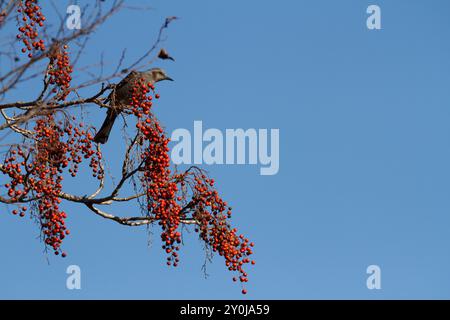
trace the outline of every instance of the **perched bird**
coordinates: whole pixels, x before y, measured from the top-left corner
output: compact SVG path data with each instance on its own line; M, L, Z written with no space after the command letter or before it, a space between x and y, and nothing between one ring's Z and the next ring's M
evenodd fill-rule
M94 137L94 141L97 143L105 144L107 141L117 116L125 109L130 107L132 100L133 87L137 81L141 79L146 83L151 83L153 84L163 80L173 81L161 68L154 68L144 72L132 71L123 79L119 83L111 93L106 100L110 107L108 109L106 117L100 129Z
M163 60L170 60L175 61L175 59L169 55L169 53L163 48L162 48L159 53L158 55L158 59L159 58Z

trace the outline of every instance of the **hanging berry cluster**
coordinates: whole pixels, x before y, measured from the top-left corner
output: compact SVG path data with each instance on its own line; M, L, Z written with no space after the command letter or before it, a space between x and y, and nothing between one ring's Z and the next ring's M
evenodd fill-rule
M10 177L10 182L4 185L8 192L11 202L18 203L33 201L37 210L37 216L40 222L45 244L52 248L56 255L62 252L62 257L67 255L61 251L62 240L70 233L65 224L66 213L60 209L62 185L64 169L69 167L69 172L72 176L76 176L79 164L85 159L90 159L96 163L100 161L101 155L92 149L92 142L93 138L90 132L83 130L83 123L76 126L55 121L54 115L49 115L38 119L34 128L35 134L35 144L29 147L21 146L14 147L9 151L1 168L2 172ZM33 209L20 205L12 213L23 217L27 211ZM102 175L102 170L97 169L97 175Z
M181 218L180 214L181 206L176 202L177 184L171 180L170 161L168 154L169 149L168 146L169 140L165 135L163 130L158 122L151 112L152 102L152 97L147 95L154 88L152 84L147 84L142 81L137 81L133 88L132 101L133 113L138 117L137 128L142 134L148 145L145 151L141 156L144 163L143 176L141 180L146 190L148 202L148 210L153 213L155 218L162 228L161 238L163 242L163 248L168 255L167 264L177 266L179 262L178 252L181 241L181 234L178 230Z
M39 39L38 27L43 27L45 18L36 0L20 0L17 11L21 17L18 38L23 42L24 46L21 51L24 53L28 52L28 58L33 58L33 50L38 50L45 51L46 47L43 39ZM54 43L49 51L48 56L50 60L48 69L49 79L49 84L54 85L52 92L56 94L56 100L61 101L65 100L70 91L70 83L72 79L71 74L73 71L67 49L67 45L62 46L58 43Z
M56 94L56 99L60 101L64 101L70 92L70 83L72 79L71 74L73 71L70 61L69 55L67 50L69 45L60 46L59 44L55 44L49 55L50 62L49 63L49 69L48 73L50 77L49 82L52 85L54 85L52 92Z
M216 252L225 259L225 264L230 271L238 273L238 277L234 277L232 281L248 282L248 275L244 269L244 265L249 263L256 264L248 258L252 253L253 244L242 235L237 235L237 230L231 227L228 220L232 217L232 210L220 197L214 187L214 180L208 178L200 169L194 168L182 174L171 174L168 143L169 139L165 134L157 119L151 111L153 98L150 93L154 91L154 85L141 80L136 82L133 88L132 102L133 112L138 119L136 126L147 142L145 150L141 156L144 163L143 176L141 180L147 193L148 214L152 214L162 228L161 238L163 242L163 249L168 253L167 264L177 266L179 262L179 255L181 236L179 229L182 220L186 219L186 212L182 209L189 205L190 211L195 213L191 217L200 224L196 230L200 234L200 238ZM154 98L158 99L160 95L156 94ZM246 294L246 288L241 293Z
M33 50L38 50L45 51L45 45L43 40L39 38L38 27L43 27L44 23L46 19L37 3L37 0L19 0L18 9L19 17L21 17L20 22L19 33L16 37L23 42L24 48L21 49L23 53L29 52L27 57L32 58L33 56Z
M207 178L203 173L193 173L193 195L191 200L196 209L193 217L200 222L200 226L196 230L204 241L212 247L213 252L218 252L219 255L224 257L227 268L231 271L238 272L239 276L232 279L236 282L238 278L241 283L248 282L248 274L244 269L244 265L250 263L254 265L256 261L250 260L249 256L253 253L251 247L255 246L249 240L242 235L237 236L237 229L231 227L228 221L232 215L232 208L227 206L226 202L222 200L218 193L214 188L215 180ZM242 293L247 293L244 288Z

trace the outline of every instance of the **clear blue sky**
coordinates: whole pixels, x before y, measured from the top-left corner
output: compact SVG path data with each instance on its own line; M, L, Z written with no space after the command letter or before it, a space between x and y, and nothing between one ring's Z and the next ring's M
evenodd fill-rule
M82 61L88 63L96 62L103 50L109 68L113 69L122 49L127 46L130 59L139 56L153 41L165 16L174 15L182 18L171 25L165 47L176 57L176 63L158 63L177 81L161 85L157 112L169 132L176 128L192 128L194 120L202 120L206 128L280 128L280 172L274 176L261 176L255 166L207 166L223 196L235 207L233 223L255 243L256 266L249 269L248 298L267 299L349 298L366 299L393 298L450 298L450 19L450 2L446 0L366 0L255 1L160 0L147 2L154 8L149 11L123 11L97 31ZM4 209L0 219L0 298L118 298L157 299L201 298L242 299L239 285L234 285L219 256L208 267L209 278L205 279L202 272L204 253L195 234L186 234L180 268L166 268L156 229L153 246L149 248L147 230L125 227L103 220L82 207L66 204L72 233L64 243L69 255L66 259L43 254L37 226L28 219L19 221ZM369 31L366 27L366 7L376 3L382 8L382 31ZM66 266L78 264L82 271L82 290L68 291L65 286ZM366 268L373 263L382 268L382 290L366 289ZM89 189L86 178L68 182L69 190L85 193ZM98 126L103 119L103 112L91 112L91 120ZM110 156L119 156L116 145L109 144L104 151ZM117 214L133 214L134 207L115 208ZM57 1L63 8L68 1Z

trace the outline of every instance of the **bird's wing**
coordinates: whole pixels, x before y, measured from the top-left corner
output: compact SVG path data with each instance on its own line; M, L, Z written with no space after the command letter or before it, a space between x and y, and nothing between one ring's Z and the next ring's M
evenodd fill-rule
M132 79L135 78L138 73L135 71L131 71L126 77L122 79L116 87L116 90L119 89L123 88L124 86L125 85L130 82L134 80Z
M121 91L129 82L133 81L133 78L135 78L137 74L137 72L135 71L131 71L128 75L119 82L114 89L110 94L107 99L107 101L111 101L112 97L112 96L114 93L117 97L117 93Z

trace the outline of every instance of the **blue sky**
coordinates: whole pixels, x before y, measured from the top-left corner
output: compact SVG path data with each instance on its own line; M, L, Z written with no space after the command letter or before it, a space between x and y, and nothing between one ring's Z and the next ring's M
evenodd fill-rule
M280 172L274 176L261 176L256 166L217 165L206 168L217 181L218 189L234 209L233 223L255 243L255 266L249 269L248 299L313 299L450 298L450 94L450 19L450 3L445 0L422 0L366 1L362 0L256 1L159 0L149 2L153 10L126 10L114 17L95 33L90 47L82 57L84 63L97 62L102 51L109 68L113 70L123 48L127 48L129 61L138 56L153 42L158 28L166 16L175 15L182 18L171 25L164 45L176 59L176 63L158 62L177 81L161 85L156 111L168 132L178 128L192 129L194 120L202 120L205 128L280 128ZM66 204L71 232L64 245L70 255L65 259L44 254L37 227L30 219L20 220L4 211L0 218L0 298L77 299L83 298L146 299L242 299L239 285L234 284L220 257L215 257L207 269L209 276L206 280L201 269L205 258L201 244L194 233L186 233L180 268L166 268L156 229L153 246L148 246L148 233L145 228L136 229L124 227L97 217L82 207ZM366 28L366 7L371 4L380 5L382 12L382 30L371 31ZM72 264L80 265L82 272L82 290L66 290L66 268ZM382 290L368 290L366 286L366 268L374 263L382 269ZM86 175L68 182L69 191L84 193L90 185ZM117 164L120 129L112 137L118 143L105 146L105 154L113 159L111 167ZM99 127L104 112L90 111L89 120ZM116 214L131 214L136 210L131 205L114 208ZM72 2L57 1L61 8ZM12 98L24 99L18 92ZM144 1L129 1L140 5Z

